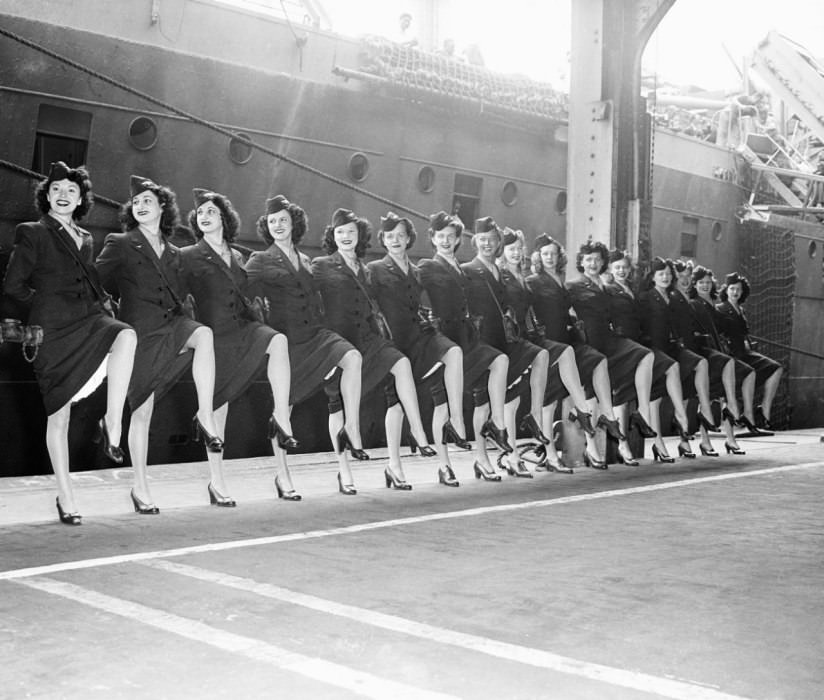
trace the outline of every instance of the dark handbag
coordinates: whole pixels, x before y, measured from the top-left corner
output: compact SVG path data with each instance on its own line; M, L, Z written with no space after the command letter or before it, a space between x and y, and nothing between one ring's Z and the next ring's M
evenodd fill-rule
M269 308L268 300L261 298L260 296L256 296L253 300L250 301L246 298L246 309L250 320L263 324L267 323Z
M380 336L388 340L392 340L393 337L391 329L383 313L378 309L376 304L370 299L370 304L372 308L370 319L373 329Z
M569 329L569 335L571 344L587 344L587 339L584 320L572 320Z
M192 320L196 320L196 306L194 298L191 294L187 294L185 299L177 306L177 312L182 316L190 318Z
M546 340L545 326L539 322L535 313L532 307L529 307L525 320L525 332L527 339L535 344L541 344Z
M417 316L420 330L425 333L430 333L439 330L440 321L434 314L431 308L421 305L417 309Z
M515 317L515 313L511 308L507 308L502 315L502 319L506 344L512 344L518 342L521 338L519 325Z
M117 318L119 307L118 302L110 295L106 293L104 297L101 298L101 305L105 313L112 318Z

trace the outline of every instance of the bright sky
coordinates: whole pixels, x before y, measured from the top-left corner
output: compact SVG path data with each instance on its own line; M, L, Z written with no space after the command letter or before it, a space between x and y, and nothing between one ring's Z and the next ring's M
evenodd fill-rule
M520 72L567 90L566 78L568 71L566 58L569 48L570 0L506 0L492 4L475 0L321 0L337 31L349 35L369 33L390 35L396 31L400 11L408 10L415 16L422 2L435 2L439 15L438 40L454 37L459 51L470 42L479 43L488 67L505 72ZM722 47L723 43L740 62L774 28L804 46L815 55L824 56L821 40L824 35L824 1L816 0L677 0L648 45L644 63L644 73L658 72L659 80L683 84L696 84L707 89L735 89L738 85L738 75Z

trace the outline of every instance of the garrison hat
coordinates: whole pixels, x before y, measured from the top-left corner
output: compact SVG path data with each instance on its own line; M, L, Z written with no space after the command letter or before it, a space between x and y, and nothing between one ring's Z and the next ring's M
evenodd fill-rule
M266 216L273 214L288 208L290 205L290 201L284 196L279 194L266 200Z
M148 178L131 174L130 179L130 196L134 197L144 191L149 190L155 192L160 189L158 185Z

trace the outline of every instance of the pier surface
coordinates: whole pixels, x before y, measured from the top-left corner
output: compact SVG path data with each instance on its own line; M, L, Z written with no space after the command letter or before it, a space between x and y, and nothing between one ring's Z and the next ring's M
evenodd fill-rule
M683 460L663 466L644 459L638 468L612 464L607 472L579 468L573 475L538 473L533 480L504 476L501 484L475 481L469 452L454 457L460 489L437 484L437 460L404 456L411 493L383 488L384 450L354 468L358 496L337 494L333 454L293 457L293 479L305 500L292 504L275 498L270 458L227 462L227 480L239 505L235 510L208 506L206 464L151 465L151 491L162 513L144 517L129 511L130 470L75 473L76 498L85 520L79 528L57 523L53 477L0 479L0 650L0 698L546 698L821 699L824 686L824 447L819 429L740 441L747 455Z

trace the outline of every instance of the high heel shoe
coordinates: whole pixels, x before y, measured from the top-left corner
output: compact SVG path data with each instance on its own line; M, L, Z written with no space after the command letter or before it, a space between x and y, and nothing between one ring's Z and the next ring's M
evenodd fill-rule
M696 458L696 454L691 450L689 446L685 447L683 443L679 443L677 448L679 456L684 458L691 459Z
M577 422L580 427L585 433L591 437L595 435L595 428L592 423L591 419L592 415L591 413L582 411L576 408L574 412L569 412L568 419L572 422Z
M117 464L122 464L124 459L124 452L120 447L111 443L107 427L105 422L105 418L101 418L98 422L99 432L93 441L96 443L102 442L102 449L107 458Z
M705 417L700 411L698 414L698 421L700 425L704 427L707 431L714 432L720 432L719 427Z
M82 524L82 517L78 512L70 513L64 512L59 500L59 495L56 499L56 506L59 516L60 521L65 524L74 526Z
M509 475L514 477L531 479L535 476L527 469L524 460L518 459L514 468L511 464L507 464L506 470Z
M765 415L763 412L762 406L757 406L755 411L756 425L757 427L762 428L766 431L773 431L774 428L770 420Z
M277 444L283 449L297 449L300 444L293 436L286 433L278 423L274 416L271 416L269 420L268 429L268 438L271 440L277 440Z
M131 489L130 493L130 497L134 507L135 512L141 514L157 514L160 512L158 507L153 503L146 503L140 500L136 495L134 489Z
M653 438L657 437L657 432L651 428L647 422L640 413L640 412L636 410L631 413L629 417L629 424L630 426L634 425L638 430L641 435L645 438Z
M725 441L725 448L727 454L744 455L747 453L739 447L735 447L730 445L729 443Z
M653 458L654 462L669 463L674 463L675 459L667 454L666 452L659 451L657 445L653 445L652 448Z
M639 466L639 461L630 455L628 456L623 453L619 448L617 452L617 461L626 465L627 466Z
M673 418L673 424L677 431L682 441L688 442L694 438L694 435L688 432L687 428L681 424L680 420Z
M417 441L414 437L410 435L409 440L411 449L414 454L417 449L419 452L421 457L432 457L437 456L436 450L427 444L419 445Z
M549 440L542 431L536 420L531 414L526 414L519 425L519 429L527 432L534 438L543 444L548 444Z
M472 445L467 439L460 437L450 420L447 420L443 427L442 434L442 444L446 444L450 442L454 443L458 447L465 450L472 450Z
M219 453L223 451L224 447L224 442L218 437L212 435L206 431L196 415L192 418L192 434L194 443L203 440L208 451L214 453Z
M506 428L498 428L494 423L490 417L484 423L480 432L481 436L493 440L503 452L508 454L512 449L508 442L508 433Z
M384 471L386 488L393 488L397 490L405 490L407 491L412 490L412 485L396 476L388 467Z
M550 458L549 454L545 454L543 461L535 468L535 472L542 471L548 471L566 474L572 474L574 473L573 469L566 464L561 457L556 454L554 463Z
M438 471L439 483L451 487L457 487L460 485L452 469L448 464L439 468Z
M354 484L343 484L340 473L338 471L337 478L339 488L339 492L345 495L356 495L357 491Z
M501 476L499 474L487 472L480 464L478 461L475 461L473 467L476 480L477 479L483 479L484 481L499 482L502 480Z
M584 464L588 467L595 469L603 470L607 470L608 466L605 460L597 459L591 455L586 448L583 453L583 458Z
M754 437L761 436L770 436L774 433L760 429L742 413L739 417L738 425L747 429L747 432Z
M711 447L706 449L703 444L699 444L699 448L702 455L712 457L718 457L719 453Z
M230 497L219 494L210 482L207 489L208 491L211 505L222 507L236 507L236 501Z
M354 446L344 426L339 431L337 435L337 453L340 454L348 447L353 458L362 461L369 460L370 456L363 449L354 447Z
M620 429L618 419L607 419L605 415L601 414L595 426L604 428L608 434L615 439L620 441L626 439Z
M722 420L726 420L733 426L739 425L743 427L740 417L736 418L729 409L726 405L722 410L721 417L722 415Z
M277 492L278 498L290 501L302 501L302 496L294 489L285 491L281 485L277 474L274 479L275 488Z

